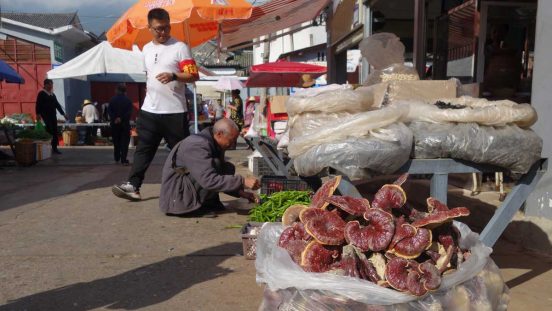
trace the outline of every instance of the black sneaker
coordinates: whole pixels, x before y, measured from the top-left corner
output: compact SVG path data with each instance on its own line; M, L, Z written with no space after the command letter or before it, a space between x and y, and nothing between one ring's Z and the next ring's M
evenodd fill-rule
M202 207L198 209L188 213L182 214L178 214L166 213L166 215L171 217L188 218L215 218L219 216L215 213L216 212L204 210Z
M126 199L132 201L139 201L141 200L141 196L139 190L134 187L130 182L128 182L120 185L116 185L112 187L112 191L115 196Z
M60 155L62 154L58 149L54 149L53 148L52 153Z
M207 201L203 203L201 209L211 212L221 212L226 210L224 205L223 204L220 200L210 200L212 201Z

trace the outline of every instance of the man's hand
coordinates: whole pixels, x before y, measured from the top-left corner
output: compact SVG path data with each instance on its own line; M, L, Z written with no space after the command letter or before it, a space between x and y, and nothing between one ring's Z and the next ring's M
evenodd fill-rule
M172 73L164 72L165 73L161 73L156 76L156 79L163 84L166 84L173 81L173 75Z
M122 118L119 117L115 118L114 123L114 124L118 124L121 123L121 119Z
M245 192L247 191L240 190L239 193L240 197L247 199L250 202L248 203L253 203L260 204L260 197L254 193L250 192Z
M254 177L245 177L243 183L245 188L253 190L256 190L260 188L260 183L258 179Z

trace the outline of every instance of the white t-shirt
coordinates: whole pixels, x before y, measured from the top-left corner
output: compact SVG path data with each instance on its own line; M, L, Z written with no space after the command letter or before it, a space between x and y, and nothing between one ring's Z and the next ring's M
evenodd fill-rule
M94 106L93 104L88 104L84 106L82 110L82 114L84 118L86 123L94 123L95 120L99 120L99 118L97 110Z
M159 82L155 77L160 73L167 72L172 73L181 72L181 62L193 59L190 49L185 43L178 41L171 37L165 44L155 44L151 42L145 45L142 52L144 57L145 66L147 74L147 91L144 103L141 109L148 112L159 114L182 113L187 111L185 92L185 82L173 81L166 84Z

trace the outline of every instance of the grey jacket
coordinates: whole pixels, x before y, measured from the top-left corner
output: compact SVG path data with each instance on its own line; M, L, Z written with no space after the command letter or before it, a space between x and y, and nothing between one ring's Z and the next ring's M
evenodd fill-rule
M220 163L224 161L224 152L219 148L214 140L212 132L212 128L208 128L196 135L191 135L174 146L165 163L162 174L162 181L160 195L160 208L164 213L179 214L187 213L195 210L201 207L202 203L199 196L199 188L215 192L236 192L242 188L243 182L243 177L239 175L223 175L219 168L216 167L216 162Z

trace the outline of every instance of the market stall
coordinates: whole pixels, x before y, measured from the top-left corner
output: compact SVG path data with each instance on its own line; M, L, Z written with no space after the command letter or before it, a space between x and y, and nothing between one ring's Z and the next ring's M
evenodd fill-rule
M541 158L542 140L529 128L537 121L536 111L528 104L519 104L506 100L494 101L466 96L458 80L420 81L416 69L404 65L404 46L392 34L378 34L360 43L363 55L375 66L363 86L331 85L325 87L300 90L287 99L289 143L278 151L268 148L274 172L289 177L288 162L278 162L280 152L292 159L294 171L300 176L329 176L328 180L313 194L310 203L271 208L281 211L281 222L263 225L257 241L257 280L268 285L261 310L272 310L276 304L288 306L290 310L303 310L376 308L380 310L414 309L419 310L463 309L477 304L477 309L506 310L508 302L508 289L489 256L495 243L547 170L548 160ZM516 183L480 234L473 233L466 225L455 221L470 216L468 207L447 207L448 173L504 172ZM430 192L426 207L408 204L408 195L402 187L410 175L431 175ZM379 175L400 175L397 180L364 198L355 187Z
M7 83L16 83L21 84L25 82L23 78L10 66L6 63L0 59L0 82ZM16 153L14 145L15 133L13 126L8 122L0 122L0 145L4 144L9 145L14 157Z
M260 135L254 136L246 136L247 141L261 154L264 161L274 173L274 175L283 176L289 176L293 161L282 152L277 150L277 144L284 132L287 123L288 117L285 107L285 103L287 96L280 95L267 98L265 105L260 105L256 111L256 132ZM278 61L271 63L266 63L252 66L250 69L250 75L245 84L246 87L283 87L287 88L294 87L301 87L303 82L303 76L308 75L310 79L314 79L326 73L326 67L312 64L284 61ZM261 110L266 110L266 113L261 116ZM275 129L277 125L283 126L283 128Z

